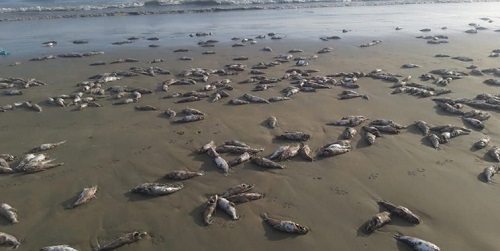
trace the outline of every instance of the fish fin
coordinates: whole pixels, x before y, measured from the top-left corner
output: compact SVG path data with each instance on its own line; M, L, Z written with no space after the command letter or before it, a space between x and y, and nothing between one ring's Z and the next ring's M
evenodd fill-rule
M267 213L262 213L261 216L263 220L267 220L269 217Z
M56 145L58 146L63 144L67 142L67 140L63 140L65 141L61 141L55 144Z

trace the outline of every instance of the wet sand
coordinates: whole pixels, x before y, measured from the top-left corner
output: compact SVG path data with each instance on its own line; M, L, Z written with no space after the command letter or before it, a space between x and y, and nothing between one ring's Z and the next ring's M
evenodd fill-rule
M433 125L453 124L464 125L460 118L440 112L431 98L420 98L405 94L390 95L392 83L366 77L358 79L359 91L371 99L338 100L337 95L344 89L338 86L312 93L298 93L285 102L236 106L226 105L227 100L249 93L266 98L281 95L280 90L290 85L288 79L263 92L250 92L254 84L236 84L250 76L248 69L238 75L223 77L210 75L209 82L230 77L234 88L229 97L213 104L207 99L193 103L174 104L175 99L160 99L170 92L185 92L202 88L202 83L192 86L172 86L169 92L158 91L160 83L191 67L219 69L230 63L242 63L250 67L259 62L271 62L275 56L295 48L305 50L293 55L310 57L324 47L333 46L333 53L321 54L302 69L319 69L318 76L341 72L370 72L377 69L412 77L413 82L421 83L417 76L441 68L463 71L472 63L433 56L440 53L456 56L470 56L481 69L498 67L499 59L487 57L492 50L497 48L498 34L490 30L471 35L460 32L437 31L450 37L448 44L431 45L413 36L427 35L416 30L380 37L353 36L348 39L328 42L306 39L258 40L258 44L234 48L229 40L222 41L213 48L201 48L192 43L187 53L173 53L174 47L119 49L97 56L79 59L57 59L32 63L24 58L20 66L8 67L6 62L0 69L0 77L34 78L47 82L47 86L27 88L22 96L1 96L1 105L30 100L41 105L44 110L38 113L21 108L2 113L2 128L0 152L21 156L32 148L43 143L67 140L65 144L46 153L66 165L34 175L0 175L1 202L6 202L18 210L20 224L12 225L0 217L1 231L17 236L22 243L19 250L35 250L48 245L67 244L79 250L87 250L98 242L104 244L125 233L134 230L147 231L152 237L124 247L119 250L220 250L230 249L253 250L289 249L328 250L411 250L391 236L397 232L431 241L445 250L496 250L500 242L495 234L500 220L495 213L500 202L497 183L488 184L480 177L484 168L495 163L485 154L499 139L499 114L493 110L484 130L452 139L438 150L434 149L413 125L396 136L385 134L369 147L358 133L352 140L352 152L307 163L298 157L285 162L286 170L269 170L247 163L237 166L225 177L208 156L195 154L195 150L212 139L218 144L237 139L266 150L260 156L266 156L279 146L291 142L275 140L274 136L287 131L304 131L312 136L307 143L314 150L337 139L344 128L325 125L347 115L363 115L371 119L386 118L408 126L415 120L424 120ZM57 107L46 104L47 97L77 91L76 84L95 74L127 69L133 66L157 66L171 71L173 75L141 76L128 78L104 84L147 88L156 91L141 98L138 105L155 105L160 111L134 111L135 104L114 106L112 98L99 100L103 107L72 111L73 107ZM233 221L218 208L213 226L204 226L201 216L206 198L243 182L256 185L254 190L265 194L265 198L235 206L242 219ZM127 193L132 187L145 182L170 182L162 178L166 173L184 168L204 171L204 175L184 182L185 188L177 193L161 197L147 197ZM422 224L412 225L397 219L370 235L363 234L363 224L382 209L377 205L377 200L385 200L408 207L422 218ZM481 83L492 75L470 76L454 81L447 87L453 91L445 97L472 98L481 92L498 93L497 88ZM311 228L311 232L303 237L277 232L262 221L260 215L265 212L279 218L290 219ZM196 108L208 114L203 121L175 125L161 113L169 107L180 113L184 107ZM64 208L74 201L81 189L98 184L97 198L82 206L69 210ZM282 77L287 69L296 67L293 61L265 70L267 77ZM141 62L93 66L88 64L98 61L110 62L120 58L135 58ZM485 135L492 138L491 145L481 150L471 150L472 144ZM272 114L278 118L278 127L270 130L263 122ZM384 41L376 46L364 48L358 46L376 39ZM422 68L402 69L404 63L420 64ZM234 56L249 56L248 61L233 61ZM164 58L165 62L154 64L146 63L156 58ZM179 61L180 56L192 56L194 61ZM215 50L217 55L201 55L205 50ZM266 45L274 49L271 53L260 50ZM221 154L228 161L238 155Z

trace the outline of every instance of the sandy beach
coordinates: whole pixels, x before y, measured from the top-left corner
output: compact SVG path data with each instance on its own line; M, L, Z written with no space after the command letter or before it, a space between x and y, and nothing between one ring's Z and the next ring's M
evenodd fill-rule
M500 140L498 110L486 110L491 116L481 131L462 121L461 116L443 112L431 98L473 98L482 93L498 94L498 86L483 84L486 79L500 79L495 75L473 76L468 68L473 63L479 69L498 68L500 58L489 56L492 50L499 49L499 17L479 13L460 19L438 11L444 5L390 6L391 13L368 28L365 24L384 11L378 7L371 7L373 14L332 26L338 16L307 15L307 13L328 13L325 9L296 10L298 28L284 22L266 26L251 15L270 21L273 10L241 15L247 25L240 29L229 24L230 17L214 14L214 36L188 37L192 32L207 31L204 14L192 14L196 21L167 33L153 24L143 28L145 21L163 16L123 17L128 21L137 21L137 27L107 37L93 36L90 29L74 39L88 39L90 44L72 45L70 35L47 36L34 39L19 32L20 46L9 40L11 55L0 57L0 78L38 79L48 85L21 89L24 95L14 96L0 95L0 106L27 101L41 105L43 112L37 112L21 107L1 113L0 153L9 153L23 158L29 150L44 143L68 142L45 153L65 165L33 174L0 174L0 203L7 203L18 210L19 223L13 224L0 216L0 231L16 236L21 243L19 250L38 250L45 246L66 244L79 250L89 250L98 243L102 245L128 232L145 230L151 236L118 250L302 250L412 250L409 246L394 239L393 234L400 233L430 241L444 250L498 250L499 241L496 232L500 219L495 213L500 202L496 177L488 184L483 177L483 169L498 163L486 153ZM394 83L366 76L358 78L356 91L370 97L339 100L339 94L348 88L335 85L312 92L299 92L285 101L267 104L228 105L228 101L249 93L266 99L282 95L281 90L292 85L292 79L283 79L266 91L252 91L255 83L239 84L254 75L249 72L259 62L272 63L279 54L293 54L292 60L264 70L266 78L283 78L290 68L318 70L310 76L323 76L344 72L360 72L368 74L376 69L396 75L400 81L411 75L411 82L437 88L448 88L452 93L434 97L419 97L404 93L392 94ZM227 176L216 166L212 157L195 152L212 139L218 146L229 140L240 140L264 151L256 155L267 157L280 145L291 145L298 142L278 140L274 137L288 131L300 131L311 135L305 143L314 151L338 139L346 127L326 125L349 115L362 115L370 119L355 127L358 132L351 141L351 152L310 162L297 156L282 163L286 169L267 169L248 162L232 167ZM126 70L131 67L158 67L170 71L170 75L127 77L103 84L103 89L115 86L150 89L153 94L143 94L137 103L115 105L114 94L96 100L102 107L91 107L78 111L75 106L60 107L47 103L48 97L78 92L77 84L94 75ZM253 191L265 194L264 198L236 205L240 220L232 220L222 209L217 209L212 226L205 226L202 215L207 198L242 183L255 184ZM203 176L183 181L184 189L166 196L153 197L129 193L130 189L144 182L172 183L163 177L166 173L180 169L205 172ZM419 225L410 224L398 217L372 234L364 233L364 225L372 216L384 210L376 202L382 200L405 206L422 218ZM200 81L195 85L171 85L167 92L161 90L161 82L183 78L177 75L190 68L227 69L226 65L239 63L248 66L236 75L222 76L211 73L206 84ZM470 134L457 137L435 149L413 123L422 119L432 126L451 124L471 129ZM233 90L226 90L230 96L213 103L211 97L188 103L175 103L182 98L163 98L168 95L198 90L208 83L229 78ZM366 142L361 127L383 117L408 127L395 135L383 134L371 146ZM262 213L296 222L312 229L307 235L294 235L276 231L261 219ZM418 78L436 68L468 73L443 87ZM172 123L187 106L207 113L204 120L182 124ZM97 198L77 208L67 209L76 199L82 188L98 185ZM101 49L105 54L79 58L57 58L39 62L30 58ZM489 8L482 5L451 4L447 5L465 12L471 8L490 9L499 3L489 3ZM428 44L426 39L415 37L445 35L448 43ZM120 46L109 45L132 36L141 37L134 44ZM488 28L475 34L464 33L472 22ZM474 149L473 144L484 137L491 137L491 143L483 149ZM101 20L74 20L63 26L63 30L85 22L105 22ZM108 28L96 28L98 34L108 29L121 30L117 16ZM426 22L417 22L418 11L435 15ZM218 40L214 47L201 47L196 43L211 39ZM269 128L266 122L271 115L279 120L276 129ZM157 111L139 111L133 108L138 105L156 106ZM4 23L0 29L13 29L27 24L20 23ZM294 57L304 57L310 65L297 67ZM370 12L362 7L345 7L345 12ZM52 48L42 48L41 43L58 39L58 44ZM46 33L51 35L55 20L46 20L37 25L53 27ZM139 62L110 64L113 60L134 58ZM177 112L176 118L167 118L163 112L169 108ZM240 39L267 35L253 44ZM235 158L237 154L220 153L227 162ZM319 37L338 35L342 39L323 41ZM471 57L472 63L451 58L458 56ZM422 66L405 70L401 65L409 63ZM283 39L270 39L268 32L276 32ZM359 47L374 40L383 42L369 47ZM333 47L333 52L317 54L324 47ZM414 7L417 11L404 19L404 13ZM294 16L293 10L282 10L285 16ZM467 112L475 108L463 104L462 111ZM484 16L492 18L492 24L478 18ZM246 56L249 60L235 61L237 56ZM98 61L107 62L101 66L89 66ZM160 37L158 41L145 40L146 37ZM149 48L148 44L159 44L159 48ZM204 55L204 51L215 51L214 55ZM261 50L267 46L273 48L271 52ZM173 52L182 48L190 49L186 52ZM158 57L165 61L152 64ZM243 43L243 47L232 47L236 43ZM289 53L294 48L304 52ZM18 60L21 65L8 66ZM451 57L435 57L439 53ZM184 56L194 60L178 60ZM322 22L321 29L313 25ZM418 31L430 27L430 32Z

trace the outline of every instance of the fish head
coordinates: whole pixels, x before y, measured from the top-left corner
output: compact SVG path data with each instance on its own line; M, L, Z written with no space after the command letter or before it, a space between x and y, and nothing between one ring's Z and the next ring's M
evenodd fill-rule
M299 234L303 234L303 235L307 234L310 230L308 227L297 225L297 233Z
M138 240L149 235L148 234L147 232L142 232L137 231L133 232L133 238L137 240Z

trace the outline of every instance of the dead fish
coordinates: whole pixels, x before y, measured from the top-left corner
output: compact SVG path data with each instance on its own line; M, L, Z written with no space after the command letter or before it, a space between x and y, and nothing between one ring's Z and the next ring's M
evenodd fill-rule
M26 174L30 174L47 170L56 167L61 166L65 163L60 163L52 164L52 162L56 159L46 159L48 160L32 161L28 162L20 171L24 172Z
M201 147L198 151L199 154L204 153L208 151L209 149L213 148L217 147L216 146L213 140L209 142Z
M113 105L119 105L128 104L136 102L135 100L131 98L129 98L119 101L113 103Z
M91 186L93 187L85 188L83 190L78 197L71 207L72 208L74 208L81 205L86 203L92 199L97 197L94 195L96 194L98 186Z
M184 187L182 183L176 184L172 184L152 183L144 183L142 184L137 186L131 189L130 192L135 193L140 193L145 195L158 196L167 195L176 192L180 190Z
M430 128L431 131L437 131L442 133L443 132L451 132L458 129L461 130L468 131L466 132L471 132L471 130L467 128L453 125L449 124L445 124L447 125L437 126Z
M500 166L496 165L494 166L490 166L485 168L483 172L484 175L486 180L488 183L492 182L492 177L496 174L500 172Z
M277 158L278 161L284 161L292 158L298 155L300 149L300 145L296 144L294 144L285 149Z
M55 143L49 143L43 144L37 147L34 148L29 152L34 153L44 151L54 148L63 144L66 143L66 140L63 141Z
M373 145L375 141L376 137L376 136L371 133L367 131L365 133L365 138L366 142L370 145Z
M268 104L270 103L269 101L265 99L254 95L249 94L245 94L242 96L250 102L255 103L264 103Z
M163 113L169 118L171 118L176 116L176 112L173 110L169 108L170 109L168 109Z
M245 183L241 183L243 184L240 184L230 188L220 195L222 197L226 197L241 193L249 191L255 187L255 185L250 185Z
M301 235L307 234L310 230L306 227L289 220L281 220L269 217L265 212L262 216L263 220L265 221L275 229L281 231L289 233L299 234L303 234Z
M252 156L250 159L252 163L262 167L269 168L283 169L286 167L282 165L266 158L261 157L257 156Z
M383 201L379 201L378 204L382 206L391 212L391 214L395 215L400 217L406 221L413 224L420 224L421 221L419 216L412 212L407 208L402 206Z
M15 249L19 247L21 243L17 240L17 238L11 235L6 233L0 232L0 246L9 247L13 249Z
M12 89L4 91L4 94L8 96L21 95L24 93L20 90L15 89Z
M344 139L352 139L357 133L356 129L349 127L345 128L345 129L341 135L341 138Z
M290 98L288 97L274 96L276 97L272 97L267 100L270 102L277 102L281 101L290 100Z
M381 133L380 132L377 128L370 126L364 126L361 128L367 132L369 132L377 137L381 137Z
M233 220L237 220L241 217L237 214L234 203L230 202L230 201L223 197L220 197L218 200L218 206L223 209L226 213L230 215L230 216Z
M41 249L39 250L42 251L78 251L78 250L71 247L67 245L57 245L55 246L48 246Z
M181 111L181 112L187 115L203 115L203 116L207 114L203 112L202 112L199 110L192 108L186 108Z
M500 148L497 146L493 146L488 152L488 153L492 158L498 162L500 162Z
M376 229L380 228L387 223L388 223L391 221L390 214L389 212L381 212L372 217L366 224L366 226L365 231L368 233L373 233Z
M468 117L469 118L464 118L466 117L462 118L463 120L467 122L473 126L478 129L484 129L484 125L483 122L477 119Z
M395 134L399 134L401 131L398 129L391 126L383 126L373 125L373 127L374 127L379 131L384 133Z
M130 244L139 240L146 236L148 236L149 235L145 232L134 231L126 234L105 245L102 247L98 246L94 251L104 251L113 250L122 246Z
M440 248L436 245L430 242L414 237L406 236L398 234L399 235L394 235L394 238L407 244L412 247L415 251L440 251Z
M376 119L371 122L370 125L375 126L389 126L393 127L397 129L404 129L407 127L402 125L401 125L397 123L392 120L386 119Z
M150 105L144 105L142 106L135 106L135 109L141 111L155 111L159 109L155 107Z
M168 179L175 180L184 180L192 178L203 175L203 172L197 172L181 170L177 170L179 171L174 171L166 174L164 177Z
M0 168L2 168L11 169L9 164L5 159L1 158L0 159ZM1 170L0 172L1 174Z
M276 139L285 140L293 140L302 141L306 141L310 139L310 135L303 132L286 132L283 134L275 136Z
M349 147L343 146L339 144L330 144L329 146L321 148L318 152L318 156L324 157L333 156L334 156L350 152L350 145Z
M200 101L201 99L200 97L194 96L189 96L189 97L182 99L176 101L175 103L185 103L189 102Z
M214 221L212 217L216 210L216 209L218 202L219 199L217 194L215 194L208 199L205 204L205 209L203 213L203 218L204 222L206 225L210 225L213 224Z
M228 104L235 105L240 105L249 104L249 102L244 100L238 99L232 99L228 101Z
M269 157L270 160L273 160L277 158L286 150L291 146L288 145L281 145L283 146L278 146L278 147Z
M473 145L477 149L481 149L485 147L491 142L491 138L489 137L481 139Z
M277 124L277 118L273 116L270 116L268 119L267 123L269 127L273 129L276 128Z
M415 121L414 124L418 128L419 128L421 132L425 135L429 134L430 128L428 124L425 121L421 120L417 120L419 121Z
M313 154L312 156L312 151L308 145L302 144L302 146L300 150L299 151L302 158L309 161L313 161L314 159Z
M185 123L197 121L204 120L204 116L202 115L188 115L173 121L173 123Z
M436 149L440 148L439 147L440 141L441 141L439 137L435 134L429 134L428 133L427 138L430 142L432 146Z
M226 160L219 156L218 156L214 158L214 161L219 169L221 169L226 176L229 172L229 165Z
M234 195L225 197L225 198L231 202L236 203L243 203L259 199L264 197L264 195L260 193L242 193Z
M226 153L241 154L245 152L247 152L251 154L255 154L264 151L264 149L263 148L257 149L248 147L244 147L231 145L222 145L216 148L216 150L217 152L222 153Z
M0 203L0 215L4 216L6 218L13 224L20 222L18 221L17 210L6 203L2 203L1 205Z
M18 159L18 157L10 154L0 154L0 159L4 159L4 160L9 162Z
M458 129L456 130L452 130L454 131L450 132L450 137L452 138L463 135L469 135L470 133L470 132Z
M242 154L235 159L231 161L228 163L230 167L232 167L247 161L250 159L250 154L247 152L246 152Z
M241 147L250 147L247 143L237 140L230 140L232 141L228 141L224 142L224 145L238 146Z

